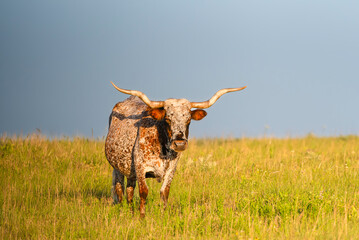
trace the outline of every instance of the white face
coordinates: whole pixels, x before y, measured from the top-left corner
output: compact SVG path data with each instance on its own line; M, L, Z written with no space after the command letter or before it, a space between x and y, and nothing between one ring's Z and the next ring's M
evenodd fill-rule
M183 151L187 147L188 129L191 119L191 104L188 100L184 99L167 99L164 103L164 109L166 112L165 119L170 128L169 136L171 141L171 148L176 151Z

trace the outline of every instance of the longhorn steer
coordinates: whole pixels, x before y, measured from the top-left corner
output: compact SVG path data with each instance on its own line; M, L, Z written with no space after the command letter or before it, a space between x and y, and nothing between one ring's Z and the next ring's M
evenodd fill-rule
M190 102L185 99L168 99L164 101L150 101L144 93L138 91L121 89L116 86L111 82L116 89L125 94L133 95L124 101L117 103L114 107L110 116L108 133L105 144L105 151L107 159L113 168L113 194L115 202L121 202L122 200L125 188L124 183L124 176L128 177L126 189L128 203L132 202L137 179L138 180L140 200L140 214L143 218L145 214L145 204L148 193L148 189L145 178L156 178L159 182L164 181L160 190L160 196L166 208L171 183L176 169L177 163L183 151L187 148L188 141L189 127L191 120L200 120L205 117L207 113L202 109L210 107L225 93L241 90L245 88L231 88L219 90L210 100L203 102ZM191 108L200 108L192 111Z

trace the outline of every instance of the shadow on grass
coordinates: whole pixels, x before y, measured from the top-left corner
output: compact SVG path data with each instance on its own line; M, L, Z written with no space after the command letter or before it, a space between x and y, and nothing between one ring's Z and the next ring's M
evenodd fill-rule
M62 198L70 200L73 199L81 199L83 200L94 199L94 198L100 201L104 200L102 199L112 200L112 198L110 188L109 189L101 188L97 187L91 188L84 186L84 188L80 189L68 189L70 190L63 189L58 191L52 190L51 195L54 199L58 198Z

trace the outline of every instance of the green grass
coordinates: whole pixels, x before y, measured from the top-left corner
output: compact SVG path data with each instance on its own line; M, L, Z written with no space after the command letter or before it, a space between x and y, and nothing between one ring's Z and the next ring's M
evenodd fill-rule
M163 211L160 204L159 190L161 185L156 180L148 179L149 191L147 202L145 219L141 220L138 211L139 203L138 188L136 187L134 202L135 212L125 203L121 205L112 205L111 184L112 170L104 155L104 141L80 138L52 140L33 135L26 138L15 138L3 137L0 141L0 182L1 186L0 205L1 209L0 224L0 235L1 239L147 239L248 239L359 239L359 138L354 136L331 138L318 138L310 136L298 139L192 139L187 150L180 161L171 188L167 211Z

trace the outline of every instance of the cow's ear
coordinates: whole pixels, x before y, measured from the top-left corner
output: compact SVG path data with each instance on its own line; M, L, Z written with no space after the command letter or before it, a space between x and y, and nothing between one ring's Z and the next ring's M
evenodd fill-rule
M203 110L199 109L198 109L191 111L191 118L194 120L200 120L204 118L207 114L207 112Z
M149 115L153 118L157 120L161 120L164 119L166 111L162 108L153 108L149 110L148 111Z

